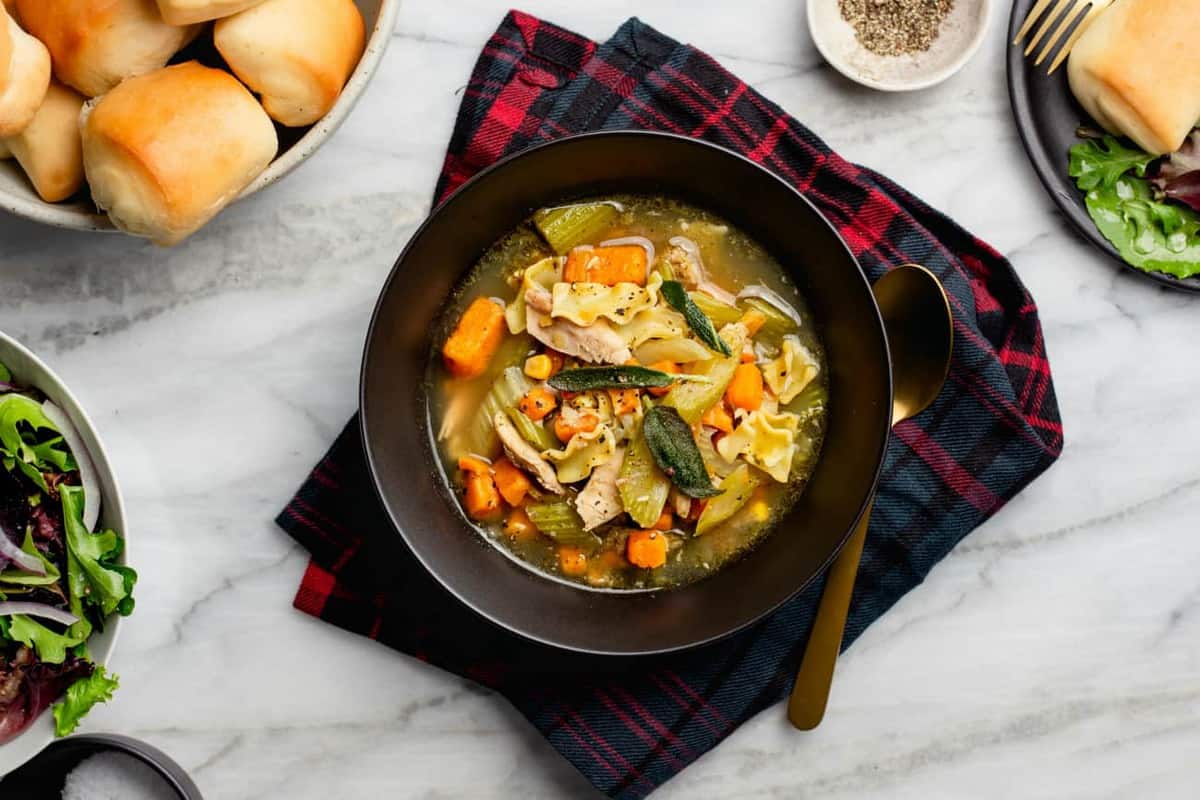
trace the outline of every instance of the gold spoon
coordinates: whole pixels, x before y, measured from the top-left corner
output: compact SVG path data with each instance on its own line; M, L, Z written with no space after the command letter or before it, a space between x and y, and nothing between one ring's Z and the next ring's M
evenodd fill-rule
M893 370L893 404L891 421L893 426L921 412L938 396L949 370L953 340L953 322L947 296L938 279L926 268L911 264L899 267L886 274L874 284L873 291L884 321ZM788 718L800 730L812 730L819 725L824 715L873 504L873 497L858 524L830 569L814 623L788 704Z

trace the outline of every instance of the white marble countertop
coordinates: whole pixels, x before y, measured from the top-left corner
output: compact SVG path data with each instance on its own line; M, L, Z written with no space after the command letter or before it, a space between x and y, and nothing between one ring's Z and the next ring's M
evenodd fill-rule
M462 89L479 49L507 7L497 0L407 0L379 75L343 130L299 172L225 214L185 246L167 251L121 237L68 234L0 217L0 326L40 352L62 374L94 416L123 483L140 577L137 612L126 627L114 662L124 681L118 700L92 714L84 728L128 733L163 747L189 769L209 798L591 797L592 790L502 699L454 677L305 616L289 606L306 556L270 521L354 409L359 355L370 308L395 255L425 214ZM657 797L1117 798L1194 796L1200 740L1200 373L1196 368L1200 298L1165 291L1121 272L1068 231L1023 157L1009 111L1003 72L1005 7L996 9L987 45L963 73L937 89L909 96L876 94L851 85L824 66L807 36L803 4L785 0L571 3L531 0L523 7L592 36L605 38L630 14L705 49L807 123L847 157L884 170L1008 254L1040 303L1067 433L1067 451L1055 467L959 548L859 641L842 661L827 721L813 734L794 733L777 707L762 714L662 789Z

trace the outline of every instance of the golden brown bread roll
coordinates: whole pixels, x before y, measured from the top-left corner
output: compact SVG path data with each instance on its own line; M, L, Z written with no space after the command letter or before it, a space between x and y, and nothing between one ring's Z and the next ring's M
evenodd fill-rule
M1162 154L1177 150L1200 118L1200 4L1194 0L1122 0L1099 15L1081 35L1069 57L1068 77L1074 95L1093 118L1113 134L1125 134L1149 153Z
M225 17L253 6L262 0L157 0L159 9L164 20L173 25L187 25Z
M274 126L252 94L228 73L189 62L128 79L105 95L90 102L81 119L84 163L93 198L119 229L148 238L163 246L178 243L202 226L242 191L273 159L278 148Z
M5 160L12 158L12 154L8 147L5 143L3 139L0 139L0 161Z
M15 135L25 128L33 118L44 98L50 81L50 56L43 44L23 31L16 21L11 19L4 8L0 6L0 137Z
M286 126L302 126L314 123L330 110L362 54L365 34L362 16L353 0L267 0L251 8L217 22L214 29L214 44L236 75L262 98L263 106L271 117Z
M199 26L179 27L167 24L162 18L154 0L17 0L20 17L26 30L44 43L51 53L55 77L90 97L103 94L125 78L160 68L199 31Z
M69 88L51 81L44 99L32 121L21 133L5 139L4 143L24 170L40 197L47 202L57 202L67 199L81 188L84 177L81 156L79 117L85 99Z

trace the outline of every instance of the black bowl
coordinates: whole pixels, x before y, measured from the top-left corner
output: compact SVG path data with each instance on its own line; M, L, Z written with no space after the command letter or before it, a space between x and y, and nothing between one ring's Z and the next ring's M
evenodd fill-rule
M884 329L866 277L838 234L805 198L766 169L734 153L702 141L659 133L623 131L583 134L523 151L480 173L434 211L405 248L382 290L367 337L360 387L362 433L370 471L385 509L416 558L455 597L494 623L534 641L578 652L613 655L642 655L683 649L717 639L753 623L796 594L818 575L841 548L873 492L889 434L891 375ZM752 235L778 259L812 306L828 356L831 398L828 431L821 458L802 497L768 537L744 557L709 578L678 589L637 593L596 590L551 580L519 564L483 539L462 516L436 462L427 398L422 389L436 323L454 289L485 250L537 208L620 191L674 196L719 214Z
M182 767L160 750L144 742L118 734L85 734L57 740L23 766L0 779L0 797L16 800L60 800L67 775L86 758L104 751L119 751L135 758L150 766L162 779L165 787L169 787L181 800L203 800L199 789Z

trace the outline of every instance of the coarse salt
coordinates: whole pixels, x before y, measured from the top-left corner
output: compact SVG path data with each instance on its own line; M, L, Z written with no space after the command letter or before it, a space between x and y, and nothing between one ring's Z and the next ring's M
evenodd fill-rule
M68 774L61 796L62 800L179 800L178 793L152 768L137 758L118 751L104 751L84 759Z

